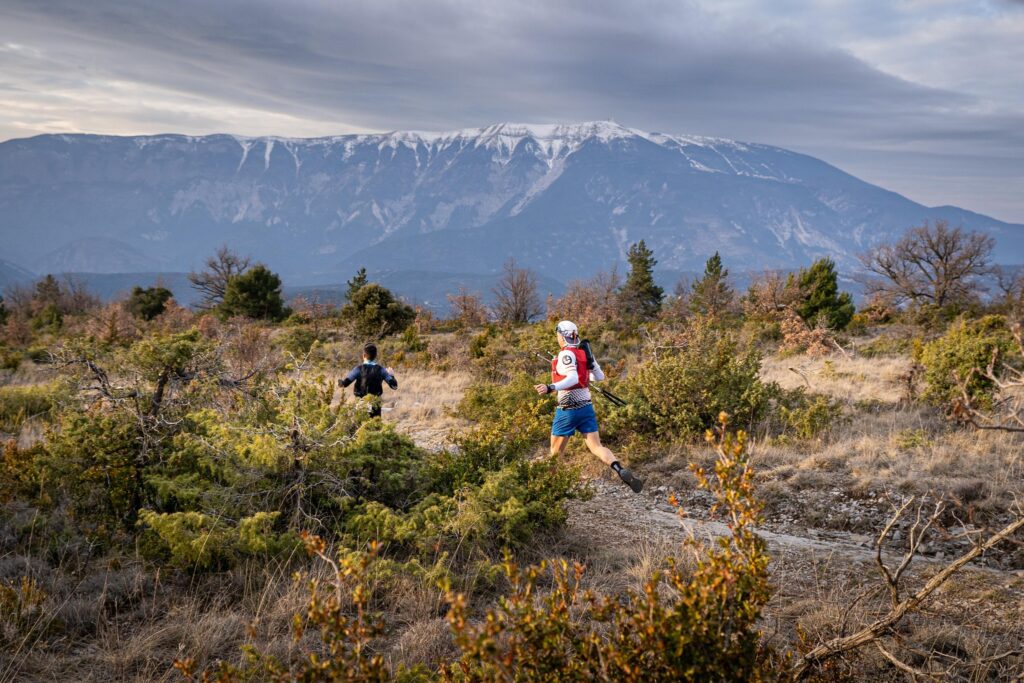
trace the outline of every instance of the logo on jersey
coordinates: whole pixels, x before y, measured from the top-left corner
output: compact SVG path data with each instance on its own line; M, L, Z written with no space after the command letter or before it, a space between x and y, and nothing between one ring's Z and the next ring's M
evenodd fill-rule
M565 366L570 366L570 367L575 365L575 358L574 354L570 353L563 353L560 359L561 364Z

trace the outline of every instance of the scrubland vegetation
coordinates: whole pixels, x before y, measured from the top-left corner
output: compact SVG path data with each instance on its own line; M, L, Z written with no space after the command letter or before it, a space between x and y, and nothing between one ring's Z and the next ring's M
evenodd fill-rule
M1000 297L981 299L976 279L985 257L950 286L911 296L897 277L874 284L874 297L856 312L828 259L792 275L767 273L742 293L730 284L726 254L710 257L704 277L666 297L650 276L656 257L641 243L630 250L630 271L572 284L562 299L539 303L531 275L509 261L491 312L478 292L453 293L450 319L414 310L359 272L343 307L280 299L280 282L272 272L222 249L192 281L205 295L202 312L183 310L160 288L136 289L122 302L104 305L55 277L7 295L3 308L0 387L0 680L664 680L1013 680L1024 672L1024 460L1021 449L1021 287L1011 282ZM648 482L645 494L634 495L576 442L564 460L546 456L553 402L530 389L546 375L555 319L574 318L593 345L623 407L596 399L603 440ZM335 387L371 337L400 379L381 420ZM927 226L895 249L866 256L893 270L917 240L951 233Z

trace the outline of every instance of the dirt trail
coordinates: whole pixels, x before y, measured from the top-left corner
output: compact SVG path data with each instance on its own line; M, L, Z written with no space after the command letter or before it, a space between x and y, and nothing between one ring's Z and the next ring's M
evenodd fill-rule
M678 495L688 516L681 518L668 502L670 491L666 486L652 487L637 495L616 480L598 478L589 480L595 493L591 500L569 502L568 532L582 542L606 547L617 545L628 547L644 540L676 543L691 535L709 539L729 534L728 526L709 518L710 496L705 492L689 492L689 496ZM799 534L776 531L768 525L757 529L773 556L819 561L840 560L854 564L873 563L875 559L874 536L834 530L808 528ZM387 419L411 436L421 446L435 451L444 443L446 434L455 426L450 416L438 425L437 386L425 386L384 408ZM948 548L945 557L936 557L919 553L914 563L918 567L948 563L961 549ZM443 407L455 406L464 386L453 386L447 379ZM419 414L416 400L425 394L434 394L433 409L427 414ZM996 573L1002 571L973 562L964 569ZM894 547L882 553L887 562L903 556L898 548ZM415 377L413 384L423 383L430 384L435 377ZM1004 573L1022 575L1013 571Z
M639 540L678 542L688 537L710 539L730 534L725 523L704 518L705 508L683 505L688 516L680 517L668 500L669 492L666 486L636 494L618 482L596 479L591 481L595 495L590 501L574 501L569 504L569 528L571 534L592 539L604 545L634 546ZM818 560L845 560L857 563L875 562L874 537L838 531L807 529L807 535L784 534L761 526L756 532L766 541L771 555L800 556ZM952 558L941 559L919 554L915 558L915 566L947 564ZM995 573L1005 573L979 564L971 564L964 569ZM887 563L903 556L894 549L882 553Z

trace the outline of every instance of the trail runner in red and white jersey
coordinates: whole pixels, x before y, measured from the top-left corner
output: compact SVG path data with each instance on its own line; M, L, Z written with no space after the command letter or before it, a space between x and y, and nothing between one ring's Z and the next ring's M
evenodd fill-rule
M550 450L553 457L562 454L571 436L578 432L584 435L588 449L616 472L622 480L638 493L642 490L643 482L629 470L623 467L611 450L602 445L589 387L589 383L606 379L599 364L580 347L581 342L577 326L570 321L561 321L555 328L560 351L552 362L552 383L535 385L535 390L541 395L557 392L558 404L552 426Z

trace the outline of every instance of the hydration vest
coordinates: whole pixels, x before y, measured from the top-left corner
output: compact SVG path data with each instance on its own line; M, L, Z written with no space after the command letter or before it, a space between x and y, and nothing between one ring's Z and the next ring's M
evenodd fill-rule
M354 393L355 397L362 397L368 394L375 396L380 396L383 394L384 368L376 364L365 363L360 366L359 375L355 382Z
M566 378L565 376L557 373L558 358L562 353L569 352L575 354L578 383L569 389L574 389L587 388L589 384L589 373L586 353L583 349L577 348L567 347L560 350L559 354L552 360L551 369L552 382L556 383Z

